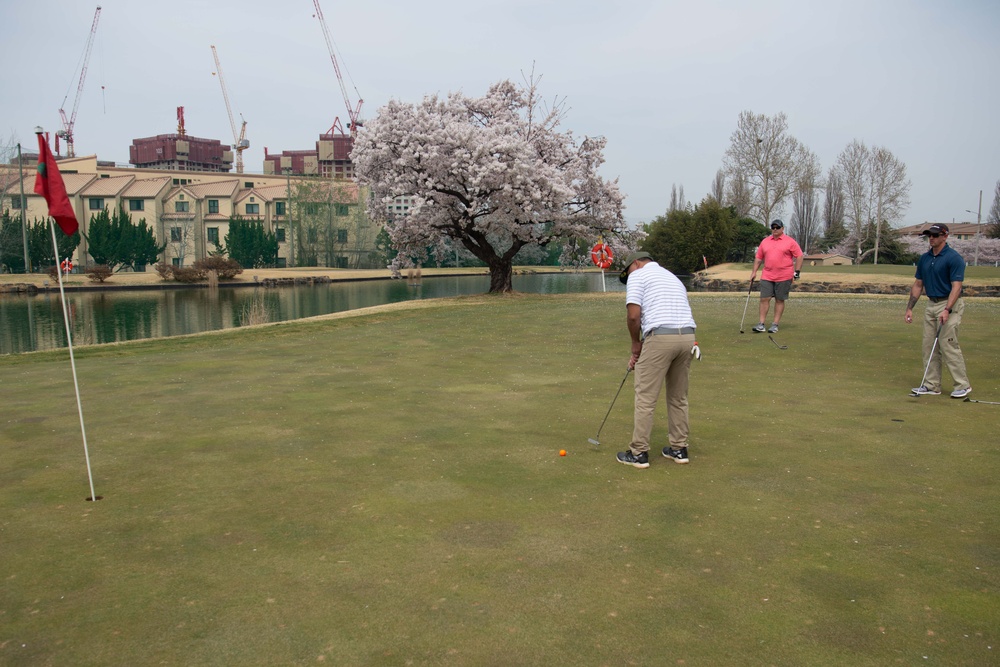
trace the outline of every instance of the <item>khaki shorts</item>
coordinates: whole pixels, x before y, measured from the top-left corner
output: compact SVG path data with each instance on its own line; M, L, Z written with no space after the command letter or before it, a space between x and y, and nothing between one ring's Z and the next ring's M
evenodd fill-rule
M793 280L790 279L785 281L776 282L765 280L761 280L760 285L760 299L768 299L772 297L780 301L786 301L788 298Z

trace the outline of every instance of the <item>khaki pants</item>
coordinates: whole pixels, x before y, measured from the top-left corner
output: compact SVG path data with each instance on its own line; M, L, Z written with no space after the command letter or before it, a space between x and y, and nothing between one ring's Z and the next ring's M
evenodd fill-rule
M664 380L667 387L666 398L668 421L668 438L670 446L678 448L688 446L688 392L691 351L697 337L692 334L679 335L652 335L645 338L639 359L635 366L635 395L634 430L630 448L635 455L649 451L655 408Z
M964 300L959 297L946 323L941 329L933 359L930 355L938 325L940 316L947 304L945 299L936 303L930 302L925 309L923 335L923 360L927 370L924 385L930 390L940 391L942 379L942 359L954 381L954 389L963 389L969 387L964 358L958 341L958 331L964 310Z

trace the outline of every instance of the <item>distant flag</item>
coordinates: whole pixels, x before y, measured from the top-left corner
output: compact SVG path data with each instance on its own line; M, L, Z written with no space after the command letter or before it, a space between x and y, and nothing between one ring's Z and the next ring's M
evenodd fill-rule
M51 152L43 135L39 132L38 136L39 148L39 159L34 190L36 194L42 195L48 204L49 214L58 224L65 235L71 236L78 230L79 226L72 206L69 200L66 189L55 159Z

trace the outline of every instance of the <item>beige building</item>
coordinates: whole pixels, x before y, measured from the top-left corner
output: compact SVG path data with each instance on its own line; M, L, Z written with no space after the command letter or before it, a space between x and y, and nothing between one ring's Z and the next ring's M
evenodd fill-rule
M369 220L364 208L365 193L354 181L267 174L241 174L114 167L97 160L96 156L59 159L59 167L84 238L92 215L122 206L136 224L143 219L154 229L158 242L166 245L161 261L178 266L189 266L223 245L232 216L259 222L278 237L278 266L329 266L349 268L372 268L376 263L374 242L380 229ZM28 222L48 217L45 200L33 193L37 156L29 161L26 155L23 170L23 202L17 165L0 165L0 207L15 215L24 207ZM83 237L73 263L82 270L93 264Z
M976 238L977 234L981 233L985 235L987 224L979 225L975 223L959 223L951 222L949 223L943 223L949 225L949 238L963 240ZM899 228L898 233L905 236L919 236L934 223L930 222Z
M804 264L808 266L824 266L847 265L852 265L854 261L850 257L840 254L834 254L827 253L823 254L814 254L804 256Z

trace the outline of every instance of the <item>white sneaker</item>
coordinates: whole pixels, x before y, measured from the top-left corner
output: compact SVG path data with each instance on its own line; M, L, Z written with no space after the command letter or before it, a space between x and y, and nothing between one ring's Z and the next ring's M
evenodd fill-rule
M956 389L950 394L951 398L959 399L965 397L970 394L972 390L971 386L961 389Z
M941 394L940 390L933 390L923 385L919 387L911 389L913 395L939 395Z

